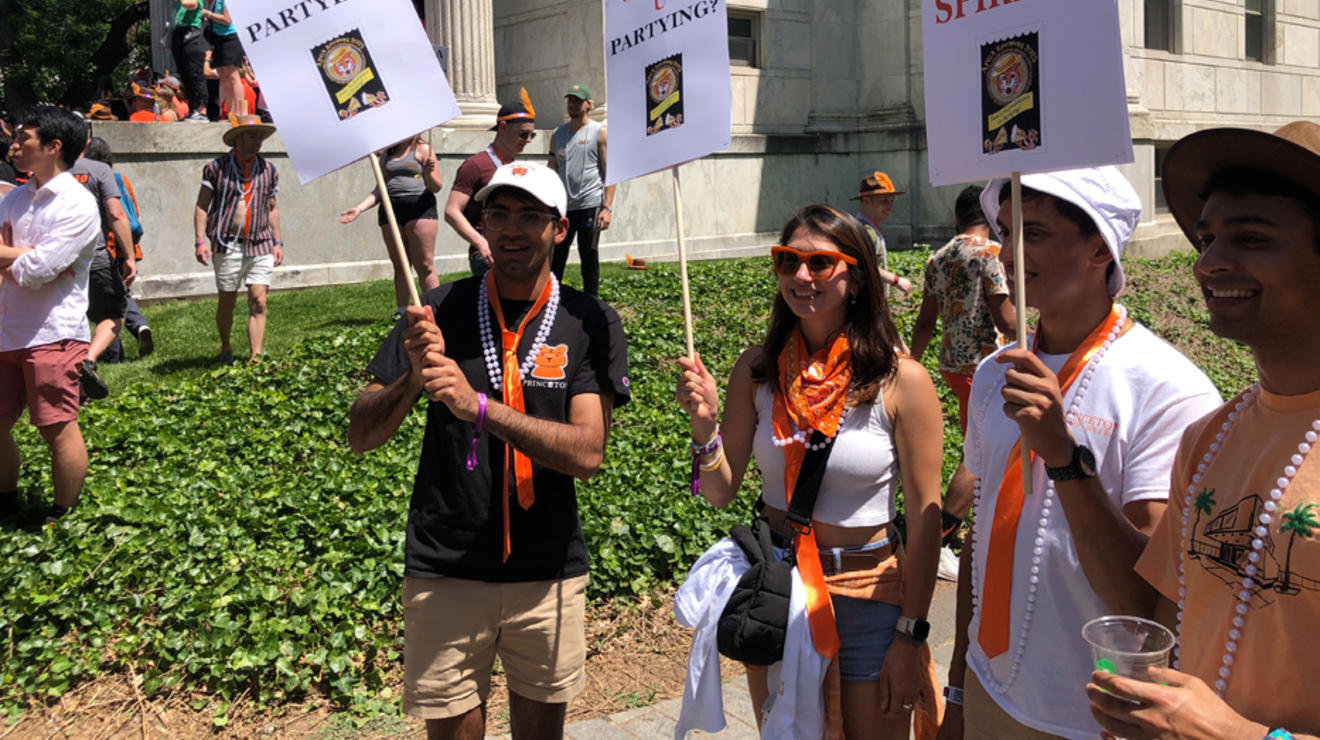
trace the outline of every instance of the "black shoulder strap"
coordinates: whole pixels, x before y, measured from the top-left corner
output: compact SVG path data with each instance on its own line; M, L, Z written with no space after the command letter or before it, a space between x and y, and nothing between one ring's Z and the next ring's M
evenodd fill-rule
M805 532L811 529L812 514L826 468L826 464L834 443L834 437L826 437L821 432L814 430L808 440L806 453L797 479L787 515L790 524L797 531Z

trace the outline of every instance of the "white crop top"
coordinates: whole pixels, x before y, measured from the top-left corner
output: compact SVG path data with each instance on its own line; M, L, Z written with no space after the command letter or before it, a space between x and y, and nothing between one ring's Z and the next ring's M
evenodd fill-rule
M831 451L812 519L827 524L852 527L881 525L892 521L899 473L892 423L885 409L882 396L878 395L874 403L853 408L841 426ZM758 384L755 391L756 427L753 442L753 454L763 478L762 496L767 505L783 510L788 509L784 488L784 453L774 442L772 419L772 390L770 384Z

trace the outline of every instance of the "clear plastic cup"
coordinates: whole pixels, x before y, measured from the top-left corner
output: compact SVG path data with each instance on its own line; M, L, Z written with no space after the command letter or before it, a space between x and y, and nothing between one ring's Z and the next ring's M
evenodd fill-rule
M1096 618L1086 623L1082 629L1082 635L1090 645L1095 669L1143 681L1151 681L1148 670L1153 667L1168 667L1170 653L1175 641L1175 635L1164 626L1151 620L1132 616L1113 615Z

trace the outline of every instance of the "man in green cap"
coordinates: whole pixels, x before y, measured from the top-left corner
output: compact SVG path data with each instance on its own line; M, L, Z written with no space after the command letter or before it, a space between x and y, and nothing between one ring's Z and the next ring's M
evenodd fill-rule
M598 294L599 278L599 261L597 245L600 231L608 229L611 222L615 185L605 186L607 135L606 126L588 117L593 107L591 90L585 84L572 84L565 95L569 121L555 129L552 136L549 166L558 173L568 194L569 235L555 247L552 258L552 270L558 279L562 279L571 244L576 236L581 264L584 292L594 296Z

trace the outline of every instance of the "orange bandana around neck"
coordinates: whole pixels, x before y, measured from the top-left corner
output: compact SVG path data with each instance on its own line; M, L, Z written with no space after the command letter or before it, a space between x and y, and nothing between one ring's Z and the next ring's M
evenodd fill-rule
M1023 477L1020 437L1009 453L997 497L992 521L985 568L985 582L981 590L978 641L988 657L993 658L1007 651L1009 646L1013 565L1016 536L1023 503ZM1118 306L1114 305L1108 317L1097 326L1070 355L1057 376L1063 396L1088 364L1100 351L1122 316ZM1038 334L1032 337L1033 353ZM1127 322L1123 330L1130 328L1132 322Z
M505 404L519 413L526 413L519 359L517 355L518 347L525 330L535 316L539 314L553 293L553 279L548 279L536 300L526 313L516 331L507 329L493 272L487 272L486 279L487 297L499 329L501 338L502 398ZM503 562L507 562L511 549L509 518L510 481L509 468L512 463L519 505L526 510L534 503L534 493L532 481L532 464L529 458L506 442L503 496L503 513L504 525Z
M778 358L779 391L773 394L772 420L775 437L787 440L800 431L809 435L814 429L829 437L836 434L843 414L851 380L851 355L846 335L842 331L824 348L810 356L800 328L792 336ZM794 540L795 559L806 590L808 618L816 650L823 656L834 658L839 648L839 640L813 529L796 533ZM806 452L806 441L798 439L784 446L785 464L784 481L786 502L790 503Z

